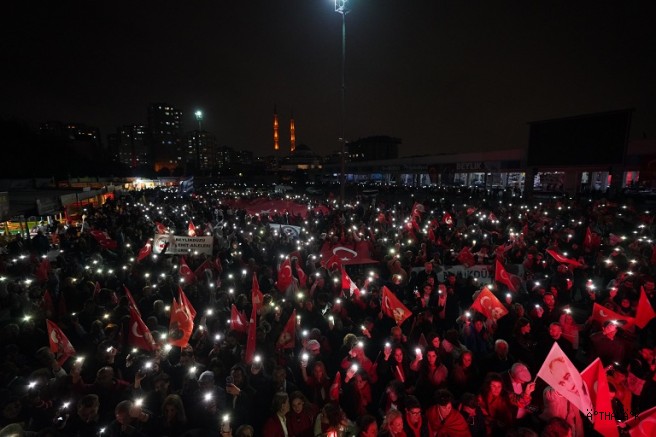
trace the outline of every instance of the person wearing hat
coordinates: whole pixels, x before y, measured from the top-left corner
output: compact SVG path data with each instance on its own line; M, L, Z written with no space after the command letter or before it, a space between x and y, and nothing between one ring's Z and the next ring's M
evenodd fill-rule
M527 416L528 412L526 408L531 402L532 398L532 394L535 389L535 382L531 382L532 378L530 373L526 365L518 362L512 365L510 371L502 373L503 387L508 395L511 404L514 408L513 414L516 419L522 419Z

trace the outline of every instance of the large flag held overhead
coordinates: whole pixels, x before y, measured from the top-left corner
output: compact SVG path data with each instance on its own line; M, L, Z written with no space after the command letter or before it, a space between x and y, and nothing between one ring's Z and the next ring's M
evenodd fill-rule
M503 284L507 286L509 290L513 292L517 292L517 289L510 276L506 270L501 263L497 259L496 263L495 274L495 281Z
M594 303L593 308L592 319L602 324L606 321L616 321L622 324L624 329L632 330L635 324L635 319L632 317L622 315L613 311L609 309L604 306Z
M508 311L495 295L485 286L472 303L471 308L484 315L489 319L495 320L495 321L506 315Z
M191 317L192 321L194 320L197 314L197 312L189 300L181 287L179 285L178 289L180 298L181 305L182 304L185 306Z
M152 351L156 350L156 344L150 331L141 318L136 308L130 306L129 310L130 312L130 328L128 336L128 341L132 346L143 349L143 350Z
M276 343L276 349L293 349L295 345L295 338L297 318L296 315L296 310L294 309L280 335Z
M596 412L613 412L611 401L606 371L598 356L588 367L581 372L581 376L590 390L590 396ZM616 422L613 420L605 420L605 416L594 421L594 429L605 437L614 437L619 436Z
M585 415L589 411L594 411L592 400L587 385L579 372L559 346L555 341L552 347L537 375L553 388L557 392L564 397L575 406Z
M412 312L406 307L403 304L386 286L383 286L382 302L381 309L384 314L394 319L399 326L407 319L412 316Z
M168 338L170 344L175 346L184 347L187 345L193 331L193 319L188 309L183 303L179 303L177 299L174 298L172 302Z
M152 252L152 245L150 241L148 241L139 251L136 259L137 263L148 257Z
M248 323L245 314L241 312L239 312L235 304L231 304L231 309L230 328L235 331L247 333L248 329Z
M118 248L118 243L109 236L106 231L94 230L89 231L92 236L98 243L102 248L109 250L114 250Z
M256 326L257 317L257 313L255 308L253 305L251 312L251 316L249 321L247 338L247 342L245 352L245 361L247 364L251 364L253 360L256 344L256 332L257 324Z
M196 277L189 266L188 265L184 256L180 259L179 273L180 277L184 278L185 283L193 283L196 279Z
M140 315L140 312L134 299L131 293L125 284L123 284L124 290L130 306L135 309L136 313Z
M347 273L344 267L342 265L342 290L349 290L349 295L355 298L359 298L360 294L360 290L359 289L354 282Z
M51 352L54 354L58 364L61 366L65 361L76 353L74 348L69 340L60 328L53 322L47 319L46 319L49 342Z
M282 293L285 293L288 287L292 284L293 280L291 262L287 256L281 264L278 273L278 278L276 284L277 289Z
M655 317L656 317L656 313L651 305L649 300L643 287L641 287L641 291L639 300L636 312L635 322L638 327L642 329Z
M252 282L252 304L258 311L262 307L263 303L263 294L260 289L259 284L256 273L253 273Z
M572 268L579 268L583 266L583 264L576 260L571 259L564 256L550 249L547 249L546 252L548 254L555 260L560 263L562 263L567 264L572 266Z

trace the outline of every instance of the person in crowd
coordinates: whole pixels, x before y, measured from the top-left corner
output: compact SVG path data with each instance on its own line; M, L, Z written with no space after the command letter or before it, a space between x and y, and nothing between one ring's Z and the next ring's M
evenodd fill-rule
M461 413L453 407L454 397L448 390L441 389L435 392L435 404L427 409L426 416L428 424L429 435L440 435L458 437L471 437L470 429Z
M314 425L318 410L306 397L301 391L294 391L289 396L291 409L287 415L287 429L290 436L301 437L313 437Z
M289 432L287 424L287 415L290 410L289 395L285 392L277 392L274 396L272 403L272 415L265 421L263 429L263 434L267 436L278 437L285 437L289 436Z

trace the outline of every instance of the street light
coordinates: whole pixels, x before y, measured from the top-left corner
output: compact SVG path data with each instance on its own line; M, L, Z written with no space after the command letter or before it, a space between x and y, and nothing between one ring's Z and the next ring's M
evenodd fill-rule
M195 110L195 117L198 122L198 134L196 138L196 172L200 175L200 144L201 140L202 126L203 114L201 110Z
M345 67L346 35L346 15L349 11L348 4L349 0L334 0L335 10L338 13L342 15L342 48L341 71L341 132L340 177L340 205L343 205L345 200L345 156L346 151L345 142L346 142L345 135Z

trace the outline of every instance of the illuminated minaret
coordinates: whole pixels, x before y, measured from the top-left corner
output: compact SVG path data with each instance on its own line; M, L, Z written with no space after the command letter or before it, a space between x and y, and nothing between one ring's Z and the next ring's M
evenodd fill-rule
M274 151L278 151L279 149L279 138L278 125L278 121L277 112L275 104L274 103L274 108L273 129Z
M292 112L290 120L290 149L291 153L294 153L296 148L295 128L293 112Z

